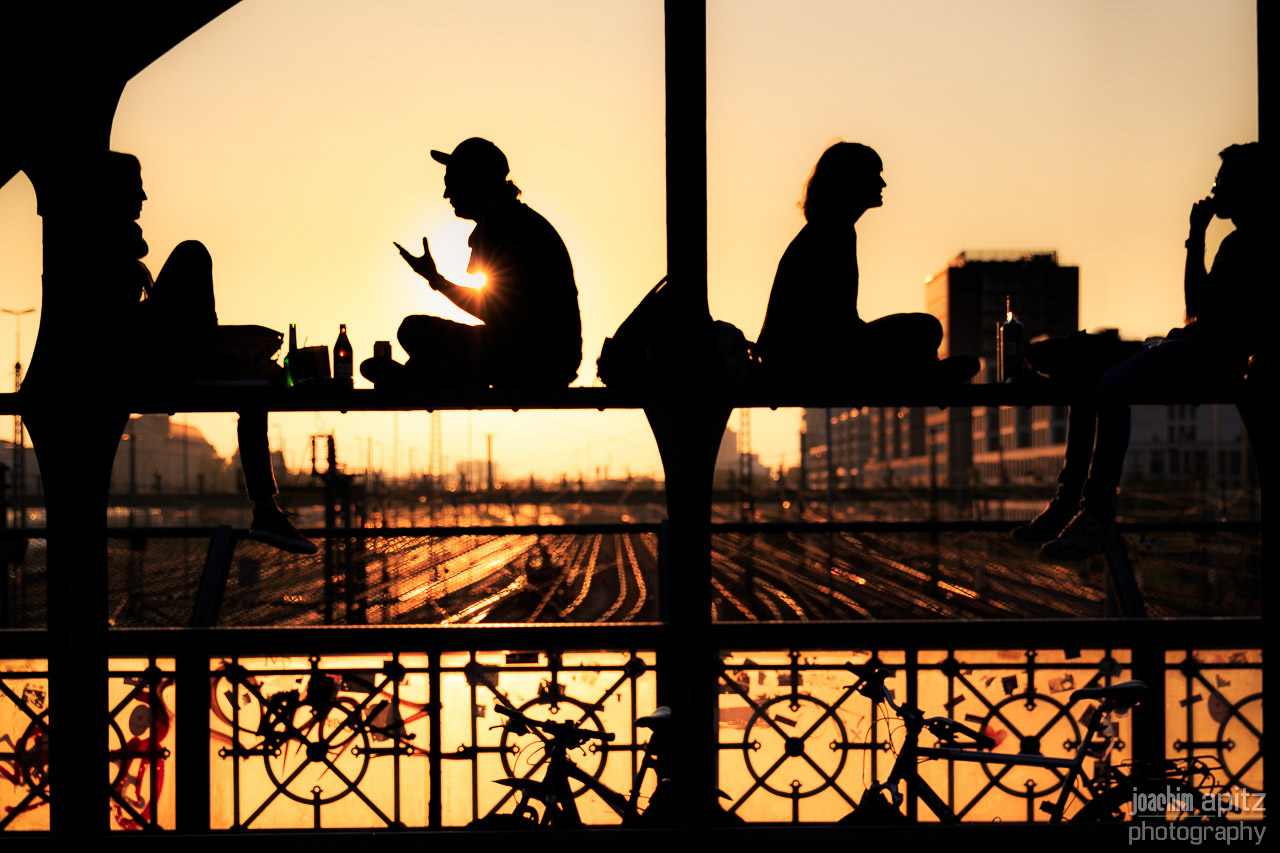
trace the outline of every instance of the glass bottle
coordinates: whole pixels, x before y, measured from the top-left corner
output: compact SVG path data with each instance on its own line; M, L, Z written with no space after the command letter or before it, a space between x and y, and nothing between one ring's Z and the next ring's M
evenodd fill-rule
M354 374L353 363L353 350L347 335L346 324L340 324L340 332L334 346L334 379L347 384L352 384Z
M1006 309L1005 318L998 328L997 351L997 383L1015 382L1022 379L1025 350L1025 342L1024 327L1021 319L1014 314L1013 300L1011 295L1006 295Z
M295 387L296 382L294 374L295 365L297 358L297 333L296 324L290 322L289 327L289 336L288 349L286 352L284 360L284 367L285 385L289 388Z

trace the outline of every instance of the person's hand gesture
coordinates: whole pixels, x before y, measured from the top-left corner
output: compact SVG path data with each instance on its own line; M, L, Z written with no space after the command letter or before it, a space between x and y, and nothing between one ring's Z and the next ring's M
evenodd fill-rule
M397 242L394 243L401 256L412 269L427 280L434 289L439 276L437 268L430 251L427 238L422 239L423 255L419 257L415 256Z
M1215 200L1210 196L1194 203L1190 215L1190 225L1193 233L1203 233L1207 228L1215 213Z

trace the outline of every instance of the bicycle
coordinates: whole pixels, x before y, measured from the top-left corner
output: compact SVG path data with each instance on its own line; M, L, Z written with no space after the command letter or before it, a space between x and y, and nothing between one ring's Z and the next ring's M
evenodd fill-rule
M662 825L669 822L680 799L676 783L668 772L671 711L667 706L658 707L651 715L636 720L636 726L651 731L643 749L643 757L628 795L618 793L578 766L569 756L570 751L592 744L606 750L615 737L612 733L584 727L583 722L537 720L512 707L497 705L495 711L507 718L502 725L506 733L517 735L535 734L541 742L546 755L528 774L495 780L513 791L518 799L512 813L496 813L477 819L470 826L480 829L576 828L584 825L577 806L577 797L587 790L593 792L620 817L624 827ZM546 768L540 779L533 774L540 765ZM653 787L647 797L642 793L650 783L651 776ZM575 792L573 782L580 786Z
M956 824L962 820L917 772L918 761L936 759L1012 767L1026 766L1052 769L1061 788L1054 801L1041 804L1041 810L1050 814L1050 823L1120 821L1126 817L1125 808L1136 801L1134 794L1166 793L1176 820L1209 820L1223 816L1203 810L1205 789L1217 790L1216 776L1208 762L1195 758L1168 761L1152 766L1131 762L1115 766L1107 762L1115 740L1109 734L1112 716L1127 711L1142 702L1148 687L1140 681L1082 688L1072 692L1067 708L1084 699L1100 702L1087 718L1087 728L1071 757L1056 758L1034 753L996 753L994 739L947 717L926 717L918 707L897 703L884 683L893 674L891 670L848 663L845 667L860 679L855 689L875 703L884 702L901 718L907 734L887 779L869 787L855 809L840 822L850 824L891 824L909 821L901 810L905 797L899 787L901 783L944 824ZM919 736L927 729L937 740L937 746L920 747ZM1074 797L1083 800L1084 805L1068 818L1068 808ZM1095 758L1097 770L1092 778L1084 769L1087 758ZM992 775L995 783L1005 770Z

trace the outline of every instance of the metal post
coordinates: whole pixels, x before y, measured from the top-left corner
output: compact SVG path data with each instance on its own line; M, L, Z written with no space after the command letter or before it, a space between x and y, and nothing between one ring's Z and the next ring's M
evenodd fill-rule
M684 823L709 825L717 807L717 650L708 644L710 621L710 532L711 490L715 456L732 408L707 401L705 387L667 387L662 399L645 408L665 465L669 521L670 582L663 591L670 613L668 640L659 652L659 700L675 710L673 737L675 753L692 756L685 770ZM694 324L709 315L707 295L706 42L706 2L668 0L665 4L665 58L668 278L678 297L679 318Z

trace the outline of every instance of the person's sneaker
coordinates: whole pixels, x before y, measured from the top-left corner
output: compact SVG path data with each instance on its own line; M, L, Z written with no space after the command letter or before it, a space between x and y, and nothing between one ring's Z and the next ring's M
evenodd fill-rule
M1112 525L1100 520L1085 510L1080 510L1054 540L1044 543L1039 552L1041 558L1047 560L1067 560L1082 559L1105 552L1111 543L1113 535Z
M255 509L248 533L249 538L291 553L307 555L315 554L318 550L318 546L303 536L279 509Z
M1072 520L1079 508L1078 502L1071 502L1055 497L1040 513L1027 523L1013 529L1010 533L1015 540L1029 543L1042 544L1056 538Z

